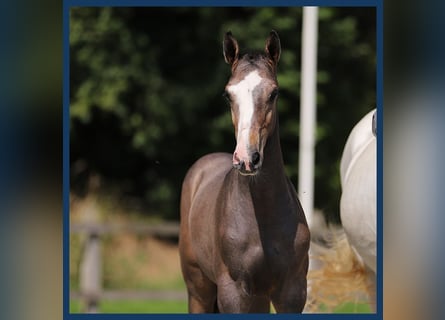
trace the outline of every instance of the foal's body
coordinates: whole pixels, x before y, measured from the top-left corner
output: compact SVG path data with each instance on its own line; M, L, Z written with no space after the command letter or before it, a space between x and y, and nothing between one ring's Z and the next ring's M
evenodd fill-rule
M234 154L218 153L207 155L197 161L189 171L184 181L181 202L181 220L180 243L181 264L188 291L190 312L227 312L232 313L269 312L271 300L277 312L302 312L306 299L306 278L308 262L309 233L304 214L292 184L285 174L279 139L278 119L275 115L275 100L273 106L273 116L266 112L260 119L268 119L267 123L257 127L268 132L258 133L258 141L250 134L243 134L249 138L250 143L249 147L239 146L243 133L237 135L237 147ZM242 118L241 111L232 111L236 133L244 130L235 119Z
M184 187L188 187L182 198L181 205L182 234L181 249L187 256L182 261L189 294L189 308L191 312L214 312L216 300L221 312L239 313L252 312L269 312L269 303L271 299L278 312L302 312L306 299L307 251L309 234L304 216L292 186L282 172L279 176L282 183L273 186L266 183L268 176L279 174L273 170L267 171L265 160L260 177L241 176L231 165L232 154L216 153L201 158L190 170L184 182Z

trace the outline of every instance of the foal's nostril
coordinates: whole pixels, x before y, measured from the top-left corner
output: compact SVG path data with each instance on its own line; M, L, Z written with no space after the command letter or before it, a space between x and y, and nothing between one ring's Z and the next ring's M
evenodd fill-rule
M236 169L240 170L244 169L245 165L243 161L239 161L241 162L233 163L233 167Z
M260 161L260 156L259 152L254 152L252 155L252 163L254 166L258 164Z

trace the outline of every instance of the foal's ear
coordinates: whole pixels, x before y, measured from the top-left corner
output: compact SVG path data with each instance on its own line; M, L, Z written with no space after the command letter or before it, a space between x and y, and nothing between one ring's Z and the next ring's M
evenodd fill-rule
M272 30L267 40L266 41L265 51L270 59L275 63L275 66L278 62L280 57L281 51L280 39L276 31Z
M225 35L223 42L223 52L226 63L233 65L233 64L238 58L239 51L239 47L237 42L230 31L228 31Z

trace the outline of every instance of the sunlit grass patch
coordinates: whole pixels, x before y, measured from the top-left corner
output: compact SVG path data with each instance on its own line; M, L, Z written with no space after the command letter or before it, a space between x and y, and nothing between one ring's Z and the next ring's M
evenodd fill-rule
M334 313L371 313L372 311L369 305L370 304L364 303L363 303L346 302L339 306L334 309Z
M99 313L124 313L122 314L132 313L187 313L187 301L152 301L130 300L114 300L112 301L104 300L99 303ZM82 313L82 303L77 300L72 300L70 303L70 313Z

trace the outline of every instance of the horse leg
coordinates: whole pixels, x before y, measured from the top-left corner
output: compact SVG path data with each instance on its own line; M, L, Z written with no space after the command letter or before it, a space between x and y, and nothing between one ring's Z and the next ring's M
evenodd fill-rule
M188 305L189 313L213 313L215 308L216 298L216 286L203 272L197 262L196 257L190 245L190 238L188 233L183 233L179 243L182 273L186 284L188 296Z
M218 307L221 313L270 313L270 305L268 297L264 295L258 295L251 293L246 284L248 282L240 280L236 282L227 275L221 278L218 282L218 290L217 297Z
M184 268L184 273L185 281L187 286L188 298L188 305L189 313L213 313L219 310L215 309L216 301L216 286L211 280L207 278L198 266L189 265L188 267Z
M271 297L272 302L277 313L300 313L302 312L306 302L307 290L307 283L306 276L302 277L291 279L286 280L281 286L274 291Z
M308 257L306 256L302 266L297 271L291 272L292 269L289 270L287 275L276 288L272 293L271 298L272 302L277 313L301 313L303 310L306 303L307 293L307 279Z

